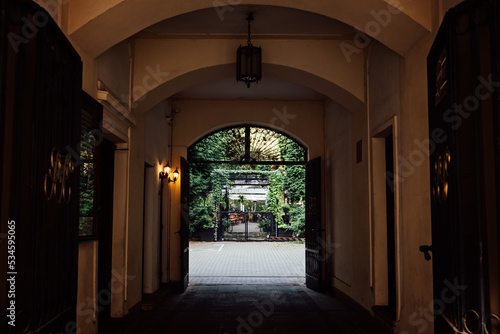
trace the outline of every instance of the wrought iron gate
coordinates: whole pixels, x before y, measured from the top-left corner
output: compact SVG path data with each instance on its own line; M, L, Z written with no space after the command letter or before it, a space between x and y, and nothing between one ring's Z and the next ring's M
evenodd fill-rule
M223 232L219 234L220 240L250 241L265 240L271 235L272 235L274 218L272 212L251 212L229 211L221 211L221 218L218 227L218 233L219 231ZM223 221L226 220L230 225L224 226Z

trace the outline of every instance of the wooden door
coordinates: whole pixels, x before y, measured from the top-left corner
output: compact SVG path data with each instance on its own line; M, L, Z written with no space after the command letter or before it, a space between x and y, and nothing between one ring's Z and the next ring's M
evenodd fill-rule
M98 211L99 218L97 227L98 231L98 291L109 291L112 277L112 251L113 219L113 210L114 172L114 155L116 148L115 144L107 140L103 140L101 147L101 162L99 169L100 201ZM110 318L111 304L111 300L102 300L99 304L101 310L99 313L99 324L101 324L101 320Z
M317 291L321 289L322 261L322 250L321 227L321 158L319 157L309 161L306 165L306 198L305 202L306 208L306 286Z
M81 82L82 64L79 56L47 12L31 1L1 1L1 13L2 35L0 80L2 147L0 151L3 168L1 176L1 233L15 236L15 250L8 256L15 256L6 275L7 259L6 248L2 248L0 255L0 279L5 283L7 278L15 278L15 295L8 296L6 284L0 285L0 317L2 321L2 333L21 332L44 333L57 333L75 329L78 267L79 165L78 147L80 138ZM38 28L36 32L26 37L27 24ZM8 314L10 320L15 317L15 327L9 325L5 320ZM48 22L42 26L37 25L42 17ZM15 307L6 313L7 305Z
M498 124L494 124L498 116L498 85L495 81L495 68L499 58L493 56L493 46L499 35L492 30L494 14L498 16L490 1L465 1L447 13L428 57L429 114L430 160L432 235L435 311L435 333L454 333L458 331L481 333L492 332L492 326L498 328L498 324L491 321L498 306L498 204L498 165L495 166L495 147L499 145L498 136Z

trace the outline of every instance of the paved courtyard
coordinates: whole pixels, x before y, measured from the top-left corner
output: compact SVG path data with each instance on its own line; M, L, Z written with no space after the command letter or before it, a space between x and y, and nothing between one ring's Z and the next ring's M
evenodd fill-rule
M190 284L196 285L205 284L288 284L299 285L305 283L305 243L277 242L226 242L190 242L189 272Z

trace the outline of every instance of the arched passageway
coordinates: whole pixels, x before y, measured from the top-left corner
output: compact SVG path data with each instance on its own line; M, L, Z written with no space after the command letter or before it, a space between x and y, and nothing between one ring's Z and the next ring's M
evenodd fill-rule
M189 277L191 284L218 284L253 282L274 282L305 283L305 257L304 246L306 226L305 211L305 172L304 165L307 160L307 150L302 144L288 136L268 128L246 125L224 128L203 137L188 148L189 174L189 212L190 216ZM290 244L275 244L279 240ZM245 244L240 241L254 241L250 244Z

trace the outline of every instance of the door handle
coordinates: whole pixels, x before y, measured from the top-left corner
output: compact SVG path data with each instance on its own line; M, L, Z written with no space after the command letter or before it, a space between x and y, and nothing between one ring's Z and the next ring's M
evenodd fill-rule
M419 248L420 252L424 253L424 257L426 261L430 261L431 260L431 256L429 252L433 252L433 246L431 245L421 245Z

